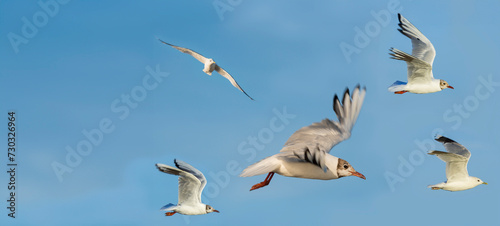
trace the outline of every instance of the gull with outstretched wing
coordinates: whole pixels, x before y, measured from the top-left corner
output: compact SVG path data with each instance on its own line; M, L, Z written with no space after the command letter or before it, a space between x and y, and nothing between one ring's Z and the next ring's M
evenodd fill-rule
M170 44L159 39L159 41L176 49L183 53L189 54L190 55L205 65L204 66L203 72L207 73L208 75L212 75L212 71L216 71L225 78L230 81L231 84L242 92L252 100L253 100L241 87L231 75L225 70L217 64L215 63L213 59L209 58L207 58L196 52L190 49L185 48Z
M313 179L328 180L349 176L356 176L366 180L364 175L356 171L347 161L329 154L330 150L339 143L347 139L351 136L351 131L358 117L366 92L366 88L361 89L359 84L351 94L347 88L344 93L343 97L340 101L336 94L333 101L333 108L338 118L339 122L326 119L302 128L293 133L279 153L264 159L244 169L240 176L247 177L264 174L268 174L264 181L253 186L250 190L254 190L268 185L275 173L289 177L293 177Z
M433 45L414 25L400 14L398 14L400 30L398 29L401 33L411 39L412 45L412 53L411 55L400 50L393 48L390 49L391 53L390 54L392 59L401 60L407 62L407 76L408 82L396 81L387 89L391 92L397 94L402 94L408 92L420 94L437 92L447 88L455 89L442 79L434 79L432 71L432 66L436 53Z
M446 162L446 173L447 181L437 184L428 186L433 190L437 190L441 189L449 191L458 191L470 189L475 187L481 184L487 184L487 183L476 177L469 176L467 169L467 164L471 155L470 151L460 144L455 141L443 136L437 136L435 141L441 142L444 146L447 152L433 150L428 153L430 155L436 155L440 159Z
M160 210L167 211L173 211L165 213L166 216L171 216L177 213L188 215L199 215L214 212L220 212L209 205L203 204L201 201L201 194L207 182L205 176L198 170L185 162L178 160L173 160L177 168L159 163L155 166L162 172L179 176L178 204L177 205L170 203L161 208Z

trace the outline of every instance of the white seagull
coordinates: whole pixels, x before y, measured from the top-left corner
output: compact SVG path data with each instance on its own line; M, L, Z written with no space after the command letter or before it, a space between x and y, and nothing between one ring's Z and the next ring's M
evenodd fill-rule
M192 56L205 65L204 66L203 72L204 72L211 76L214 70L218 72L222 76L230 81L232 85L241 91L252 100L253 100L240 86L230 74L214 62L214 60L210 58L207 58L196 52L190 49L185 48L173 45L163 41L159 39L159 41L172 47L180 51L180 52L188 54Z
M336 179L347 176L356 176L366 180L365 176L358 172L346 161L329 154L330 150L337 144L349 138L353 127L356 121L361 108L366 91L366 87L361 90L359 84L354 90L352 94L352 100L348 88L345 92L341 104L336 94L333 101L333 110L336 112L339 122L331 120L327 118L321 121L300 129L293 133L279 153L264 159L248 167L241 173L240 177L248 177L268 173L266 179L262 182L254 185L250 190L254 190L268 185L275 172L283 176L313 179L327 180Z
M201 201L201 194L207 182L205 176L198 170L185 162L178 160L173 160L177 168L162 164L156 164L156 167L161 171L169 174L181 176L179 178L178 205L170 203L161 208L160 210L167 211L173 211L165 213L166 216L171 216L177 213L188 215L199 215L214 212L220 212L209 205L203 204Z
M458 191L470 189L475 187L481 184L488 184L477 177L473 177L468 175L467 166L468 161L471 155L470 151L460 144L446 137L442 136L437 136L436 141L442 142L447 152L438 151L434 150L427 153L430 155L435 155L446 163L446 173L447 181L438 184L427 186L433 190L437 190L441 189L449 191Z
M447 88L455 89L442 79L434 79L432 71L432 66L436 53L432 43L409 21L400 14L398 14L400 29L397 30L412 40L412 55L406 53L400 50L393 48L390 49L392 58L393 59L406 61L408 69L407 70L407 76L408 82L396 81L387 89L391 92L397 94L402 94L408 92L420 94L437 92Z

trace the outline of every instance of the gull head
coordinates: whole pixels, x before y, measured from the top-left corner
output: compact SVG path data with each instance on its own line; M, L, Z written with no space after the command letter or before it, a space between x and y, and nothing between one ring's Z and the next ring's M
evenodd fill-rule
M441 79L440 82L440 86L441 90L445 89L446 88L454 89L454 87L450 86L447 82Z
M339 177L352 176L356 176L363 179L366 179L366 177L362 174L356 171L348 162L344 160L339 158L338 161L337 170L337 174Z
M470 177L470 178L475 185L474 187L480 185L480 184L484 184L487 185L487 183L483 181L479 178L475 177Z
M219 213L219 211L214 209L214 208L209 205L206 205L206 213L216 212Z
M212 75L212 73L215 69L216 63L212 60L214 59L209 58L208 60L207 58L204 64L204 67L203 72L207 73L208 75Z

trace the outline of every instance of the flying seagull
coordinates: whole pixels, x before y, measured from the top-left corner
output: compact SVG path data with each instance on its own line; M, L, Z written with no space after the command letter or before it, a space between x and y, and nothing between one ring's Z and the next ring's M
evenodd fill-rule
M446 163L446 173L447 181L437 184L428 186L433 190L437 190L441 189L449 191L458 191L470 189L475 187L481 184L488 184L477 177L468 176L467 164L471 155L470 151L460 144L455 141L443 136L437 136L435 141L442 142L447 152L438 151L434 150L427 153L430 155L435 155Z
M398 14L400 29L397 30L412 40L412 55L406 53L398 49L392 48L390 50L391 59L402 60L407 62L407 76L408 82L396 81L387 89L391 92L397 94L402 94L408 92L420 94L437 92L447 88L455 89L442 79L434 79L432 71L432 66L436 53L432 43L409 21L400 14Z
M188 215L199 215L214 212L220 212L209 205L203 204L201 201L201 194L207 182L205 176L198 170L185 162L178 160L173 160L177 168L162 164L156 164L156 166L161 172L180 176L179 179L178 204L176 205L170 203L161 208L160 210L167 211L173 211L165 213L166 216L171 216L177 213Z
M189 54L195 58L199 61L204 64L204 67L203 72L204 72L211 76L214 70L218 72L222 76L230 81L232 85L241 91L252 100L253 100L240 86L232 76L226 71L214 62L214 60L210 58L207 58L196 52L190 49L185 48L173 45L163 41L160 38L159 41L176 49L183 53Z
M300 129L293 133L279 153L264 159L248 167L241 173L240 177L249 177L269 173L263 182L254 185L250 190L254 190L268 185L275 173L277 173L283 176L313 179L327 180L336 179L347 176L356 176L366 180L365 176L355 170L348 162L344 160L329 154L330 151L334 146L350 137L352 129L356 121L361 108L366 91L366 87L361 90L359 85L353 90L352 97L347 88L341 102L336 94L333 101L333 109L337 116L339 121L333 121L327 118L321 121Z

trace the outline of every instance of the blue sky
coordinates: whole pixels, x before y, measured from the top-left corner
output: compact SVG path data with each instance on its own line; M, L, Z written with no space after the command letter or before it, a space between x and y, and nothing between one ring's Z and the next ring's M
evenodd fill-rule
M500 58L498 1L360 1L222 1L146 1L134 2L62 1L40 0L41 4L30 1L0 1L0 114L4 114L1 163L6 170L7 111L15 111L17 115L17 200L16 219L8 218L7 202L2 202L0 220L10 225L246 225L267 224L362 225L371 224L404 225L500 225L500 204L498 166L500 140L496 131L499 125L500 72L497 65ZM336 118L331 106L333 95L359 84L367 87L367 96L351 138L335 147L331 153L350 162L367 180L351 177L328 181L320 181L276 176L268 187L250 193L248 188L264 179L265 175L247 178L237 176L242 169L263 158L277 153L295 130L326 118ZM394 47L410 53L411 41L397 31L397 12L401 13L423 32L435 47L434 76L448 81L455 89L424 95L408 94L396 95L386 90L395 80L406 80L406 64L389 59L388 48ZM202 199L222 213L186 217L179 215L165 217L159 208L170 202L177 203L177 177L158 172L154 163L172 164L175 158L188 162L205 173L209 182ZM425 186L446 180L443 161L424 153L431 149L445 150L431 138L437 134L445 135L463 144L472 151L469 174L490 183L460 192L432 191ZM207 76L199 62L159 42L156 38L194 50L212 58L228 71L255 101L251 101L219 75ZM0 173L0 198L8 199L8 174ZM53 165L64 164L70 172L55 173ZM271 131L270 123L277 121L283 126ZM340 46L350 46L354 52L346 54ZM67 155L78 148L84 156ZM278 117L285 111L289 115L286 121ZM257 139L257 147L249 143L251 139ZM225 7L226 11L216 10L215 5Z

